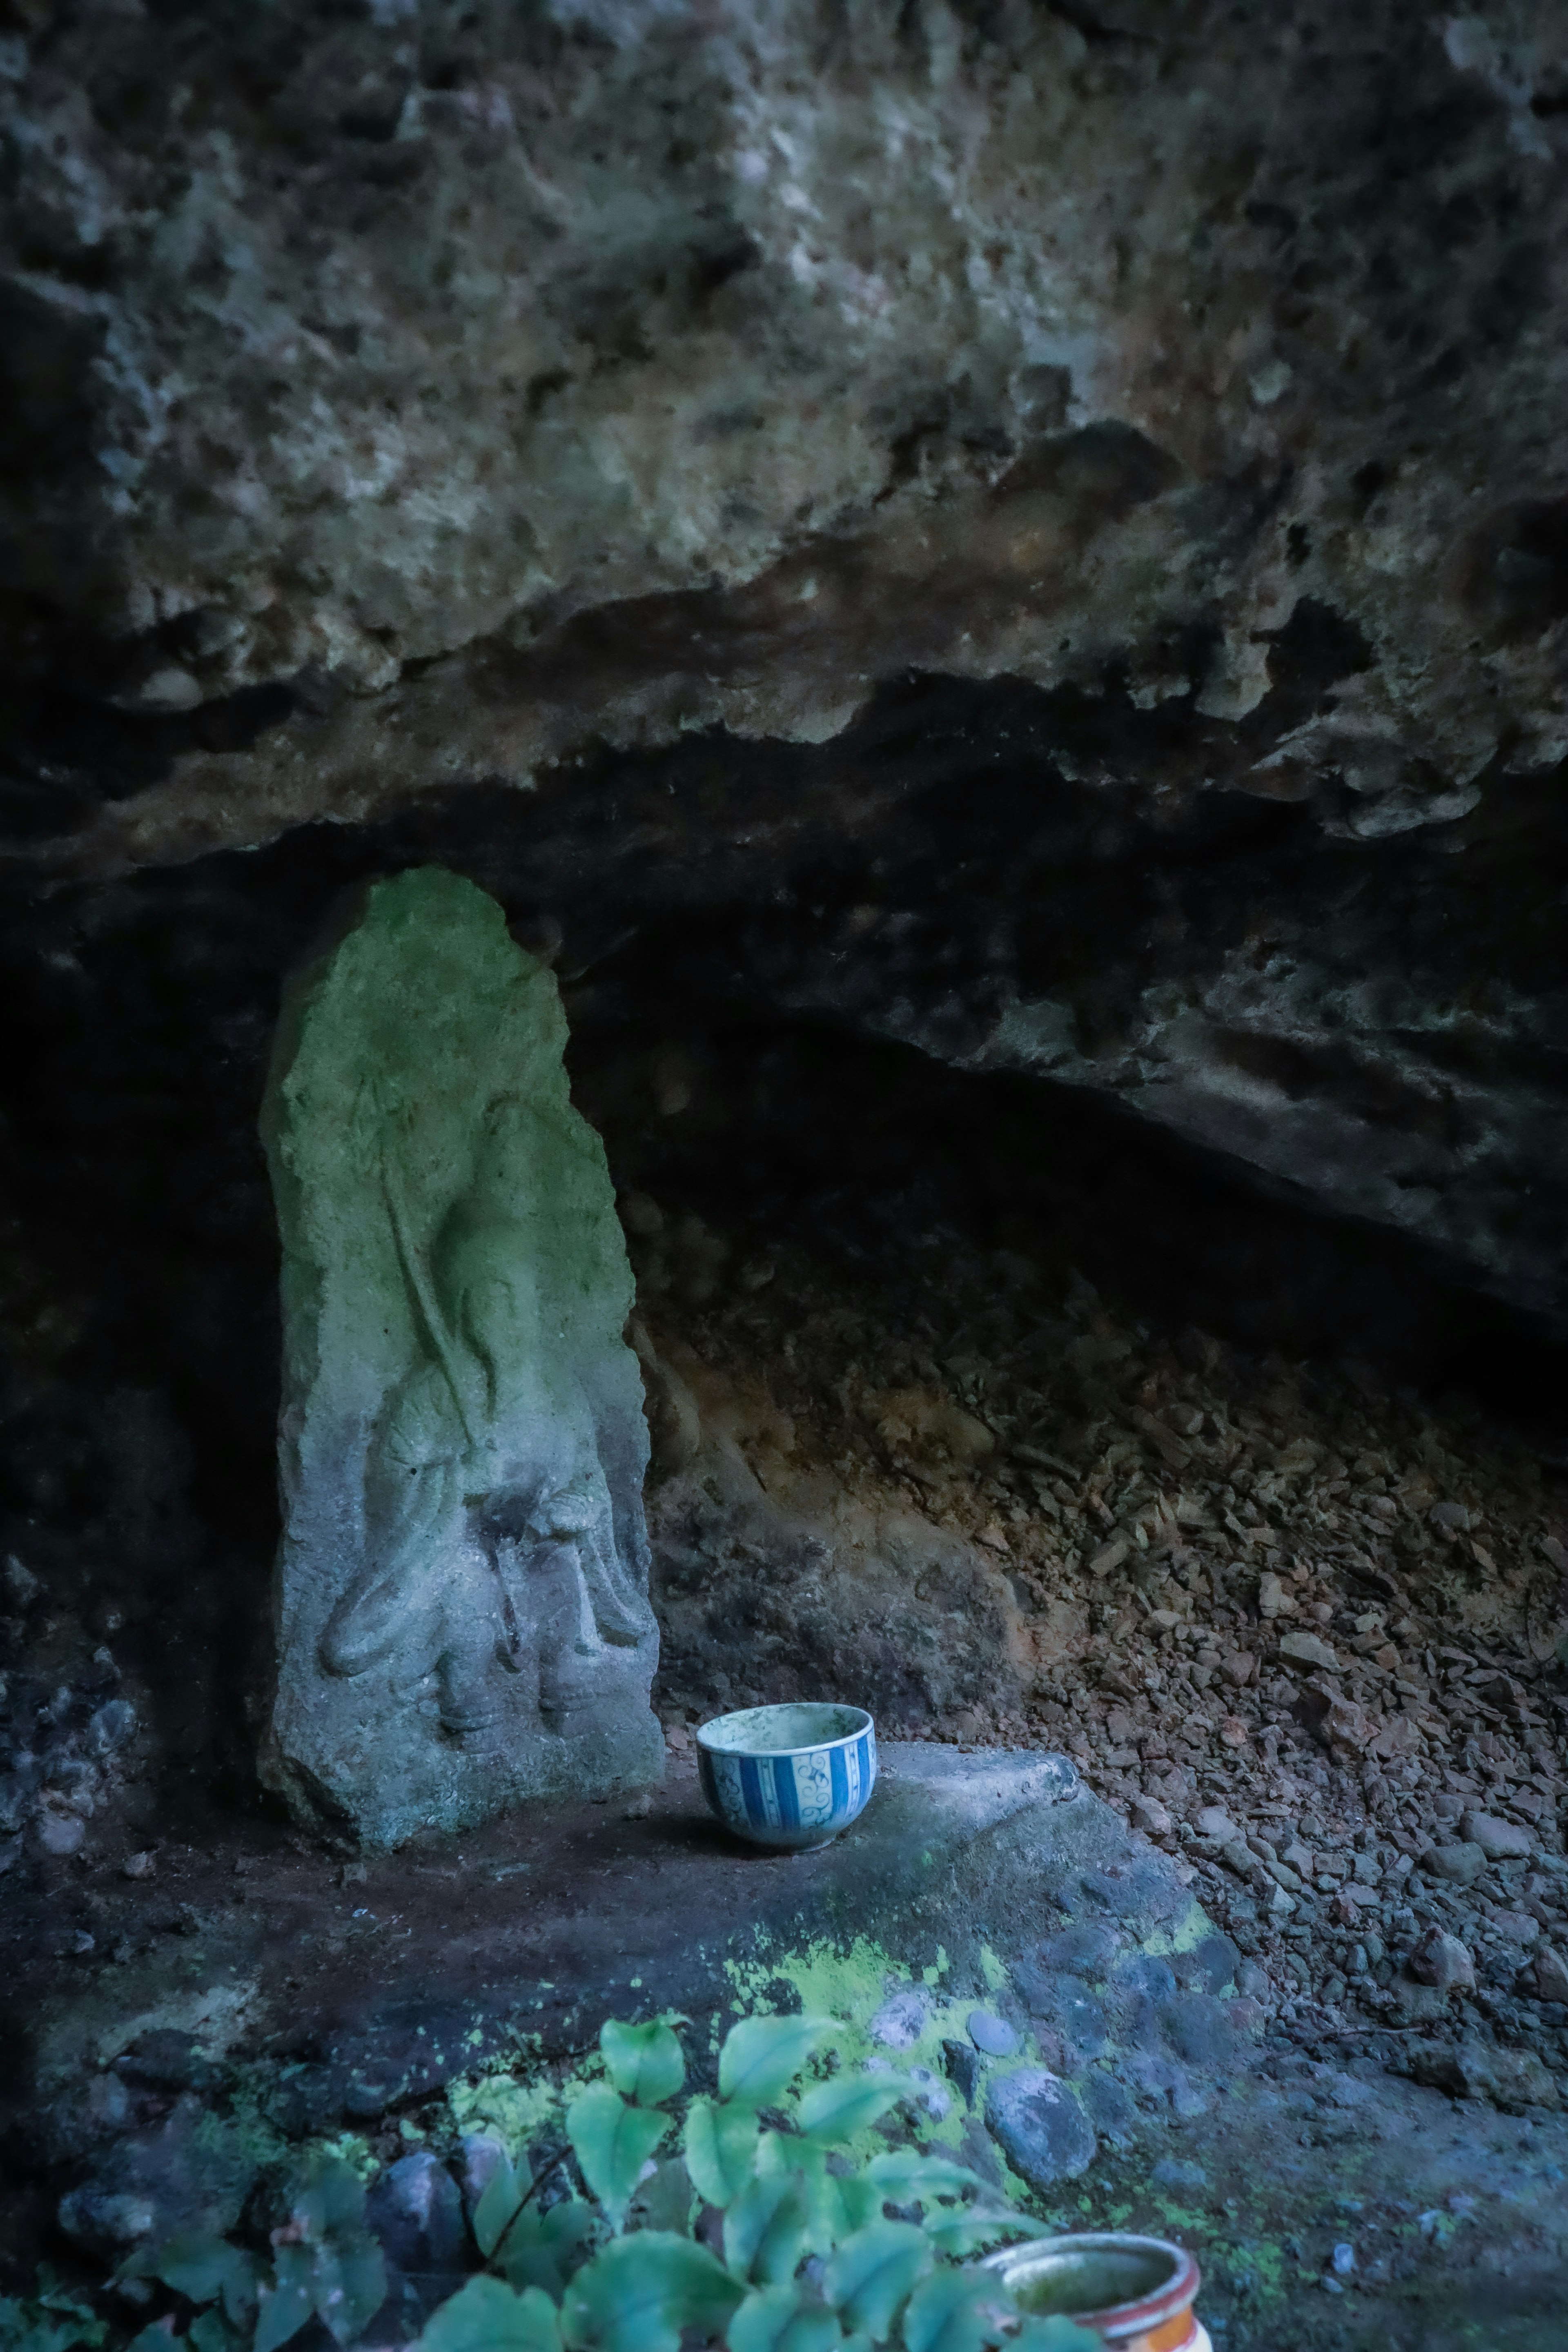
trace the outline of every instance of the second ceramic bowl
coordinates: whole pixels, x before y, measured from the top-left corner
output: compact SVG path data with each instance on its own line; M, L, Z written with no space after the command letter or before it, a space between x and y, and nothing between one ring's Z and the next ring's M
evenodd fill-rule
M1213 2352L1209 2336L1191 2308L1202 2281L1195 2261L1184 2249L1168 2242L1131 2234L1082 2232L1042 2239L1005 2249L984 2259L980 2267L999 2273L1026 2315L1070 2316L1100 2339L1110 2352Z
M878 1770L874 1721L863 1709L829 1703L797 1703L746 1709L719 1717L697 1732L700 1781L708 1804L729 1829L755 1843L785 1851L824 1844L856 1819L871 1795Z

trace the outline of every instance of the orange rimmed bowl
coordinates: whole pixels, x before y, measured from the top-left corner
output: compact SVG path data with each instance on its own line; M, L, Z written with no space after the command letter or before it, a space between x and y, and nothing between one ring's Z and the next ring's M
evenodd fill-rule
M1034 2240L989 2256L983 2266L998 2273L1024 2314L1069 2316L1121 2352L1213 2352L1208 2334L1192 2309L1202 2280L1197 2263L1184 2249L1159 2239L1127 2234L1082 2232Z

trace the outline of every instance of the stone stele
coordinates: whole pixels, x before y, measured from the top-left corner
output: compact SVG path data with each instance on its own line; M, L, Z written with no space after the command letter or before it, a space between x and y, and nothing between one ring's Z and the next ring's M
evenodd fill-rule
M285 1523L279 1571L277 1678L262 1776L310 1826L368 1850L387 1850L427 1827L452 1831L531 1798L606 1794L659 1779L664 1749L648 1696L658 1652L642 1499L647 1445L637 1362L622 1338L634 1290L601 1141L569 1102L563 1013L552 974L512 942L498 904L453 873L426 867L372 885L328 946L293 978L284 1003L262 1120L281 1235L284 1353L279 1452Z

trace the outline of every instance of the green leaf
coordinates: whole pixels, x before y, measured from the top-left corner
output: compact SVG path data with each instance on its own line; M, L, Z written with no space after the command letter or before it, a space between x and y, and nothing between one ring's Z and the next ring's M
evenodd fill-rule
M174 2342L172 2321L150 2323L130 2340L125 2352L172 2352ZM187 2334L186 2341L197 2347L197 2352L218 2352L218 2347L205 2332L209 2323L220 2331L224 2328L221 2316L213 2312L203 2312L197 2315ZM5 2352L21 2352L26 2339L7 2332L4 2314L4 2306L0 2305L0 2345Z
M156 2245L141 2247L121 2266L118 2277L157 2277L196 2305L211 2305L221 2297L225 2315L233 2327L247 2334L254 2324L260 2266L253 2255L210 2232L182 2231Z
M560 2352L561 2337L558 2312L548 2295L533 2286L518 2293L492 2277L474 2277L433 2313L418 2339L420 2352Z
M217 2300L236 2262L241 2259L237 2249L214 2233L189 2231L177 2233L150 2252L138 2267L158 2278L198 2306Z
M313 2314L311 2252L306 2246L284 2244L277 2249L275 2284L261 2289L254 2352L276 2352L303 2327Z
M730 2029L720 2056L719 2086L722 2096L759 2107L775 2103L813 2054L837 2036L838 2030L832 2020L800 2016L748 2018Z
M798 2175L788 2170L760 2171L733 2201L724 2216L723 2239L726 2264L735 2276L753 2283L778 2284L791 2279L806 2248L811 2216L804 2184Z
M644 2231L614 2240L577 2273L565 2294L562 2315L564 2341L577 2352L676 2352L686 2327L713 2336L724 2327L744 2292L703 2245L674 2234Z
M92 2347L100 2346L107 2332L105 2323L64 2294L47 2291L33 2299L0 2297L0 2346L4 2352L68 2352L68 2347L83 2344ZM161 2330L163 2352L169 2352L171 2337ZM40 2271L40 2281L53 2273Z
M804 2133L823 2147L840 2144L873 2125L902 2098L917 2091L919 2087L908 2077L879 2074L838 2077L808 2089L799 2101L798 2120Z
M693 2101L687 2114L683 2148L693 2185L706 2202L725 2209L751 2178L760 2129L754 2107L742 2100L720 2105L703 2096Z
M677 2036L667 2023L658 2021L643 2025L631 2025L607 2020L601 2031L600 2044L614 2087L642 2106L655 2106L679 2092L685 2078L684 2057Z
M364 2185L351 2167L340 2158L327 2156L317 2161L293 2192L290 2202L291 2221L303 2236L316 2241L363 2230L365 2197Z
M818 2305L807 2305L798 2289L790 2284L762 2288L748 2295L731 2321L726 2339L731 2352L838 2352L843 2341L836 2315Z
M531 2184L520 2178L508 2157L502 2152L472 2211L471 2225L479 2253L489 2261L516 2217Z
M567 2281L580 2263L595 2225L593 2209L580 2199L564 2199L542 2214L533 2203L524 2208L504 2238L495 2257L513 2289L535 2286L558 2302L564 2292Z
M184 2341L196 2352L239 2352L247 2341L249 2331L232 2327L216 2305L199 2312L187 2330ZM162 2338L163 2352L168 2352L168 2337Z
M996 2276L961 2269L942 2268L930 2273L914 2290L903 2315L902 2334L906 2352L979 2352L1000 2336L1003 2324L1013 2315L1009 2297Z
M914 2148L890 2150L872 2158L864 2168L864 2178L880 2187L884 2198L899 2202L920 2201L928 2203L939 2198L959 2195L971 2189L984 2193L989 2186L974 2170L941 2157L928 2156Z
M679 2156L661 2160L651 2178L641 2184L634 2195L633 2209L642 2227L689 2235L693 2216L694 2194L689 2173L684 2158Z
M943 2254L957 2258L1005 2238L1025 2239L1050 2234L1047 2226L1007 2208L970 2208L958 2210L940 2208L926 2214L922 2226L932 2244Z
M359 2233L334 2245L326 2243L314 2251L311 2277L312 2300L317 2314L339 2345L349 2344L362 2332L386 2297L385 2262L379 2245L368 2234Z
M628 2105L610 2085L599 2083L580 2093L568 2108L565 2120L568 2137L586 2182L615 2226L618 2228L644 2167L670 2126L670 2119L655 2112Z
M823 2284L826 2297L855 2327L862 2327L879 2344L890 2332L899 2306L931 2264L931 2251L923 2231L914 2225L883 2220L868 2224L844 2242L826 2266Z
M1103 2352L1103 2343L1096 2331L1084 2327L1072 2318L1060 2315L1027 2317L1016 2333L1008 2338L1008 2352Z
M832 2201L826 2231L829 2242L837 2242L880 2218L889 2193L860 2173L839 2178L828 2177L826 2194Z

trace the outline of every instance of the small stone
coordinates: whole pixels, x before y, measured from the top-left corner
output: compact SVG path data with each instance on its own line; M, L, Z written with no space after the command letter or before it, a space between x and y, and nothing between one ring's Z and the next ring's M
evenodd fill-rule
M1043 2069L1022 2068L992 2083L985 2116L989 2128L1019 2174L1036 2189L1043 2192L1086 2171L1096 2155L1096 2135L1070 2087Z
M902 2051L913 2048L924 2031L928 2015L927 2003L921 1992L911 1988L906 1988L894 1994L870 2020L867 2030L872 2038L884 2047Z
M123 1745L136 1729L137 1718L134 1707L125 1699L112 1699L95 1711L88 1725L89 1737L100 1754L109 1754Z
M965 2102L972 2105L980 2074L979 2055L971 2044L954 2040L944 2040L942 2045L944 2067L950 2080Z
M1415 2080L1461 2096L1488 2100L1506 2112L1516 2113L1533 2105L1556 2108L1561 2098L1552 2074L1535 2054L1477 2042L1452 2048L1426 2045L1411 2052L1411 2074Z
M1417 1983L1405 1979L1396 1979L1389 1989L1393 2014L1398 2021L1408 2026L1436 2022L1448 2014L1448 1995L1435 1987Z
M1103 1976L1116 1955L1121 1940L1115 1931L1100 1926L1085 1923L1064 1928L1041 1941L1037 1955L1038 1968L1044 1971L1055 1971L1089 1979ZM1224 1938L1212 1938L1212 1942L1222 1943Z
M1317 1635L1305 1632L1291 1631L1283 1636L1279 1644L1281 1655L1322 1669L1337 1672L1339 1663L1335 1652Z
M121 1874L126 1879L134 1881L151 1878L155 1874L156 1864L153 1850L142 1850L127 1855L121 1864Z
M34 1824L34 1834L39 1852L55 1858L68 1858L75 1854L84 1843L85 1828L79 1814L46 1806L40 1809Z
M1238 1828L1226 1811L1220 1806L1204 1806L1193 1815L1193 1827L1199 1836L1226 1846L1236 1842L1241 1837Z
M1102 1578L1126 1560L1131 1548L1126 1538L1118 1537L1098 1549L1089 1561L1089 1573L1096 1578Z
M1014 2029L1007 2021L990 2011L977 2009L969 2013L966 2023L971 2040L979 2050L989 2055L1000 2057L1011 2055L1017 2048L1017 2037Z
M1568 2003L1568 1958L1554 1948L1546 1948L1536 1957L1533 1969L1536 1996L1541 2001Z
M1524 1859L1535 1849L1537 1842L1531 1831L1520 1825L1470 1810L1466 1811L1460 1822L1461 1837L1479 1848L1487 1860Z
M1460 1886L1473 1885L1487 1868L1488 1855L1478 1843L1467 1842L1459 1843L1431 1848L1422 1856L1422 1868L1429 1874Z
M18 1608L26 1609L43 1588L39 1580L14 1552L6 1557L4 1572L4 1580L8 1595Z
M1071 2070L1101 2055L1108 2047L1107 2016L1100 2001L1078 1976L1064 1973L1047 1974L1025 1962L1015 1969L1015 1979L1037 2026L1054 2036L1063 2062Z
M623 1810L622 1818L628 1821L637 1821L645 1819L650 1814L652 1802L650 1795L645 1791L631 1804Z
M1421 1938L1411 1954L1408 1962L1409 1972L1415 1980L1447 1991L1458 1989L1473 1989L1476 1981L1473 1959L1468 1948L1456 1937L1434 1927Z
M1352 2274L1357 2265L1353 2245L1342 2241L1333 2247L1330 2260L1330 2267L1337 2277L1343 2278Z
M1257 1667L1257 1658L1251 1654L1237 1651L1225 1657L1221 1670L1225 1678L1237 1687L1243 1686L1252 1680Z
M1494 1932L1505 1940L1519 1946L1527 1946L1537 1940L1541 1932L1540 1924L1532 1916L1515 1910L1500 1910L1492 1915L1491 1925Z
M1176 2158L1163 2158L1152 2168L1151 2179L1156 2186L1171 2189L1197 2190L1207 2187L1207 2176L1203 2167L1192 2160Z
M1145 1834L1159 1835L1169 1833L1173 1825L1172 1816L1167 1808L1156 1799L1142 1795L1133 1798L1130 1811L1132 1825Z
M426 2274L459 2273L468 2263L468 2235L458 2185L432 2150L417 2149L395 2161L373 2183L366 2202L366 2218L388 2257L402 2272Z

